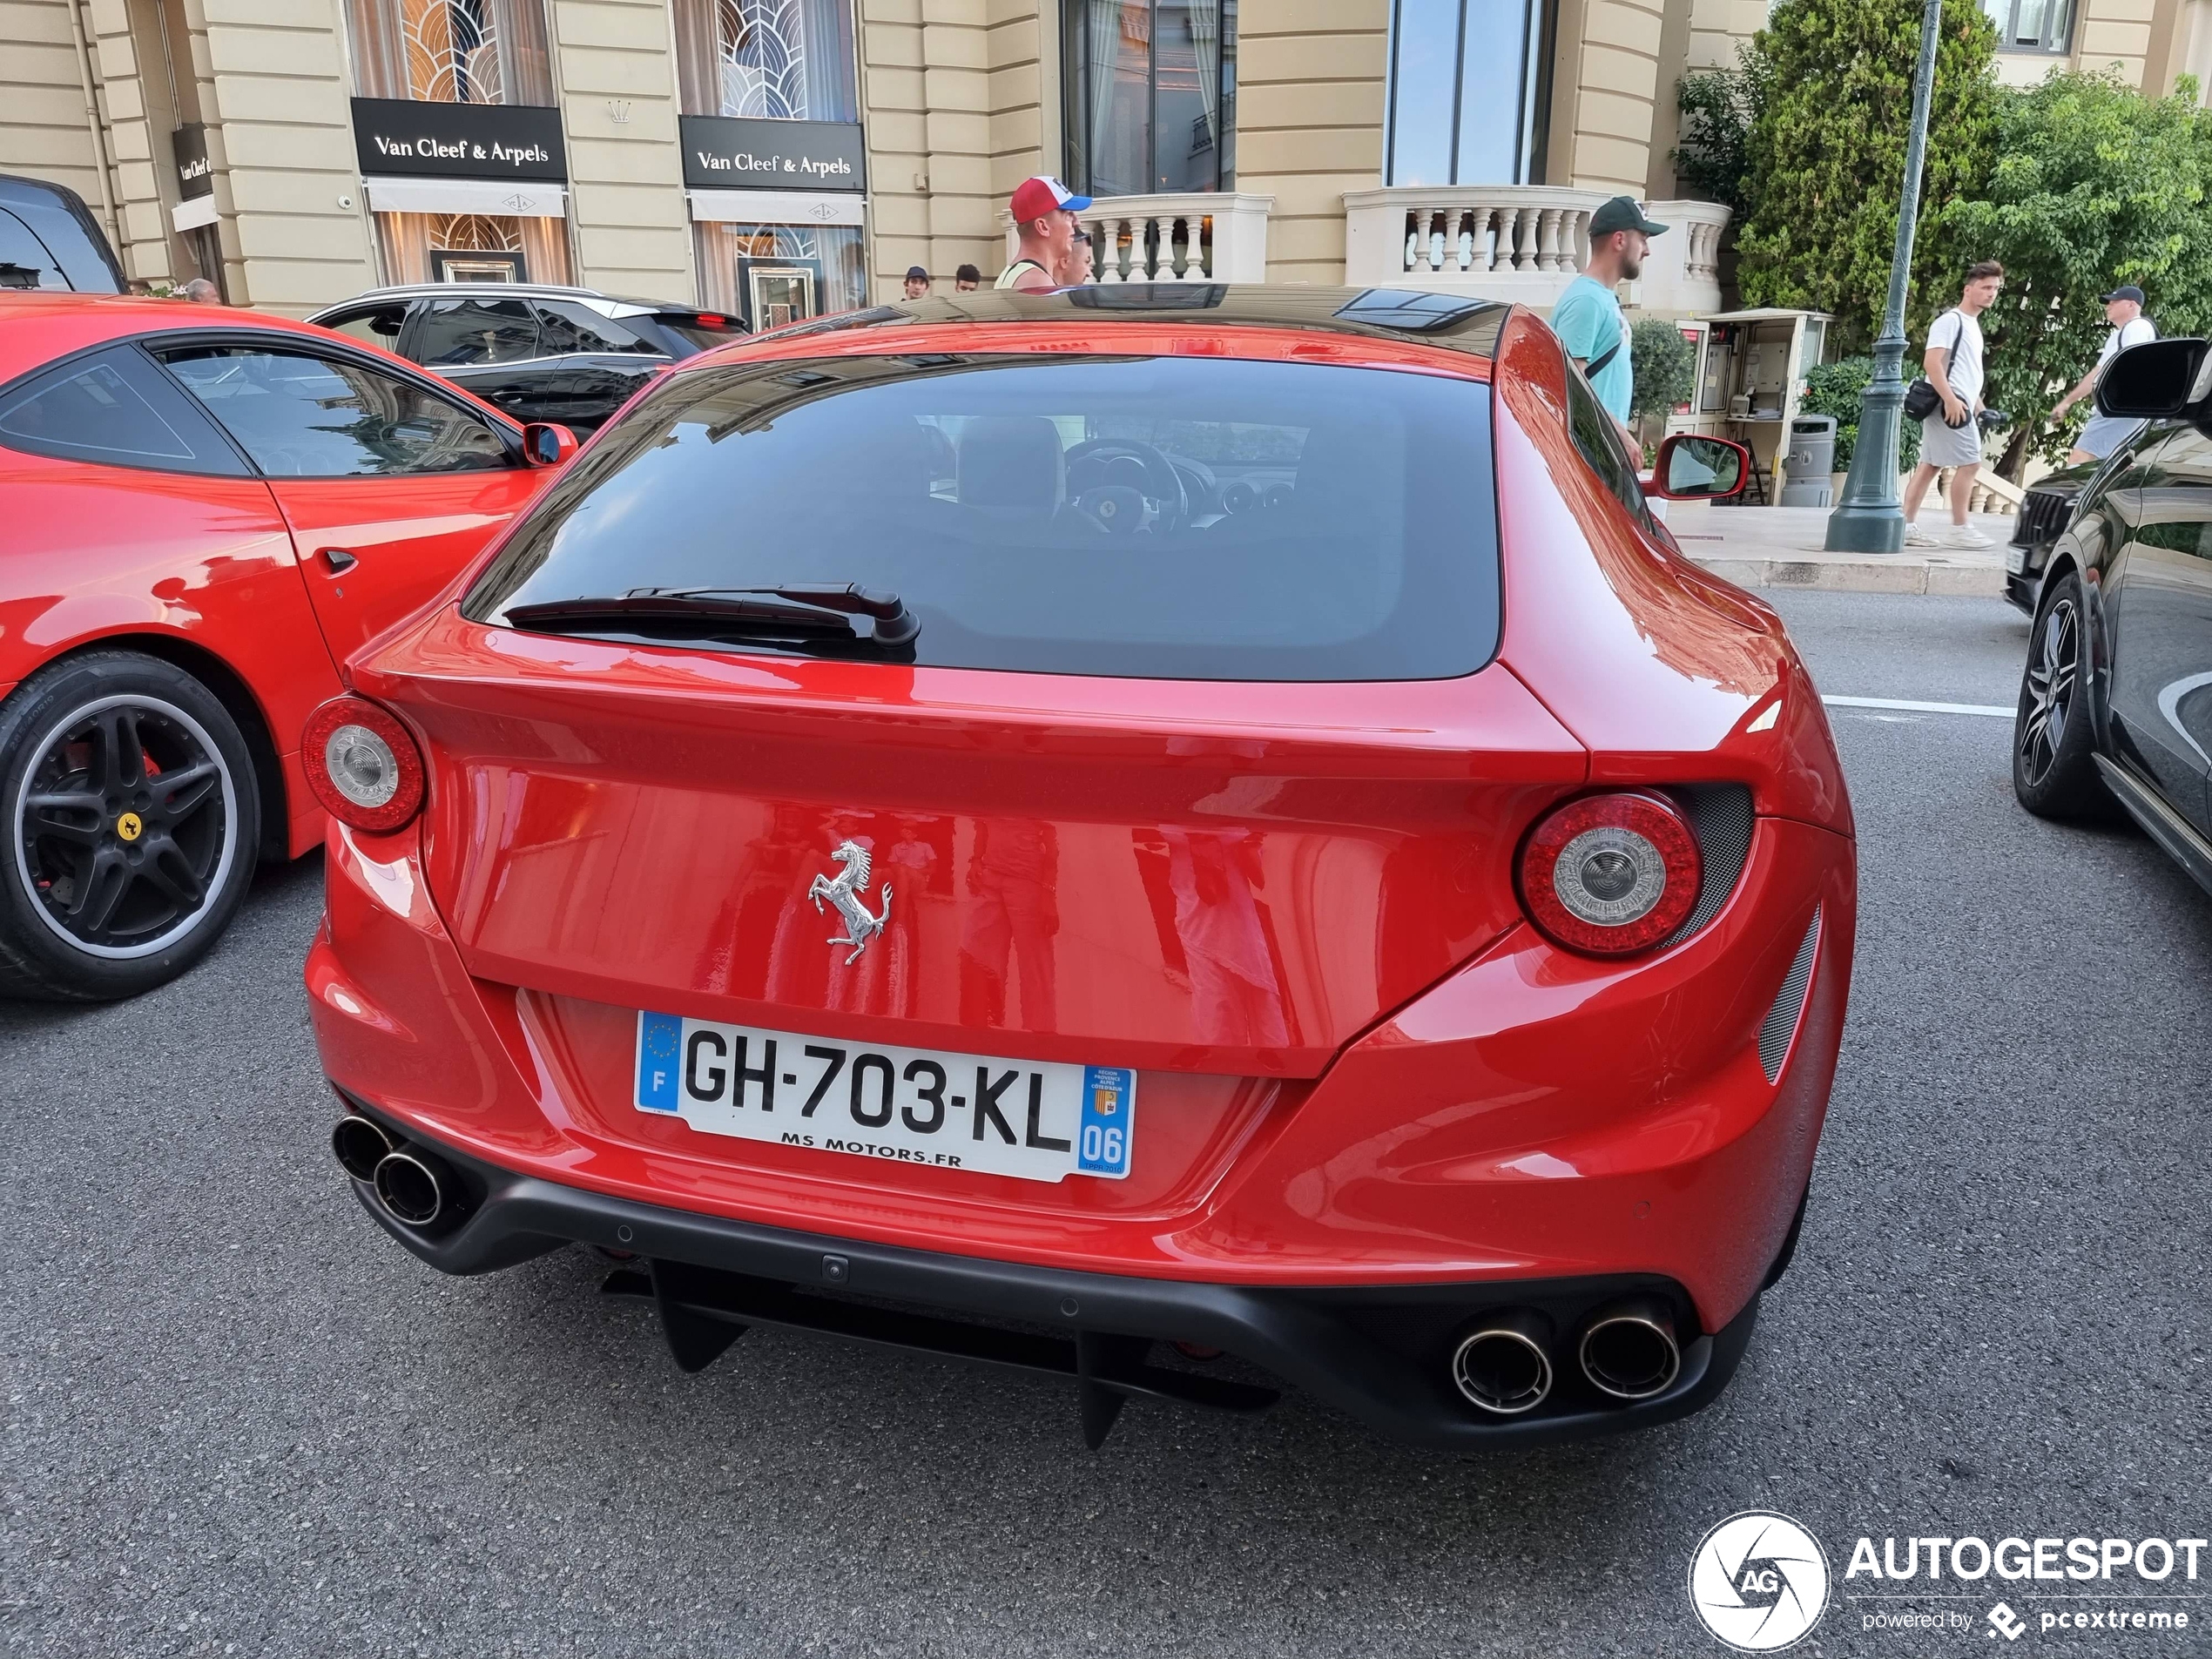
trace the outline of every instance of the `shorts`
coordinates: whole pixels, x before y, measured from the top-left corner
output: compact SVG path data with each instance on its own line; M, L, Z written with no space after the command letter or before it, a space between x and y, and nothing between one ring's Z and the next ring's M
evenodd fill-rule
M2146 423L2143 420L2096 415L2087 421L2074 446L2101 460L2107 458L2138 433Z
M1979 425L1971 420L1965 427L1952 428L1946 424L1940 409L1923 420L1923 438L1919 459L1920 464L1942 469L1978 464L1983 460L1982 436Z

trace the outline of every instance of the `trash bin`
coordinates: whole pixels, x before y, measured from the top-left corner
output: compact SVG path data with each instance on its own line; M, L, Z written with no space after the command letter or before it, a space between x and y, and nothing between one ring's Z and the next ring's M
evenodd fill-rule
M1790 447L1784 459L1784 480L1779 502L1784 506L1826 507L1832 505L1831 476L1838 421L1831 415L1801 415L1791 421Z

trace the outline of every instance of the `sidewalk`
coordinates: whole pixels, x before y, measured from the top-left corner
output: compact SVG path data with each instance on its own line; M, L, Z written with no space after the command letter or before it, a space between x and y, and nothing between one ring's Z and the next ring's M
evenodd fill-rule
M2001 597L2005 589L2004 548L2015 525L2012 517L1976 514L1972 522L1996 544L1986 550L1910 548L1891 556L1825 552L1823 548L1830 509L1791 507L1737 507L1676 502L1668 503L1668 524L1685 554L1717 575L1745 587L1795 587L1850 591ZM1948 514L1932 500L1924 510L1924 520L1942 533L1948 530Z

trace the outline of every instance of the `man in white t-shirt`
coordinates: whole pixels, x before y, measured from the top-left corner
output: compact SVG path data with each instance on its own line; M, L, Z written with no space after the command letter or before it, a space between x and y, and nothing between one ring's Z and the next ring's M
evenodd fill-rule
M1936 318L1931 326L1924 354L1923 371L1942 401L1924 421L1920 458L1905 491L1905 543L1914 546L1989 547L1993 543L1968 523L1968 502L1982 457L1981 434L1976 418L1983 406L1984 345L1978 316L1994 301L2002 287L2003 266L1993 260L1969 266L1959 304ZM1952 529L1943 541L1914 522L1928 488L1943 469L1954 469L1949 494Z
M2139 286L2123 285L2103 297L2107 319L2112 327L2096 363L2053 409L2051 419L2055 423L2075 404L2091 395L2107 365L2121 350L2158 338L2155 324L2141 314L2146 297ZM2143 421L2095 414L2088 420L2067 457L2069 463L2077 464L2106 459L2142 428Z

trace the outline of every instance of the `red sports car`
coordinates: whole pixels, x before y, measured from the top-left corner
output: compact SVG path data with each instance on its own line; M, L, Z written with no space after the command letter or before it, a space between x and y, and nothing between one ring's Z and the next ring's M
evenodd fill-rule
M1796 1237L1833 1074L1850 975L1856 872L1850 806L1819 701L1774 614L1683 560L1648 509L1628 448L1540 320L1508 307L1408 293L1144 287L932 300L796 327L682 364L617 417L446 603L352 660L352 689L310 718L302 752L334 818L326 921L307 965L322 1059L345 1106L332 1143L367 1208L408 1250L449 1273L486 1272L578 1240L626 1257L608 1287L652 1298L678 1362L696 1370L752 1324L798 1327L1067 1377L1095 1445L1129 1393L1251 1409L1285 1379L1385 1432L1444 1448L1625 1429L1694 1411L1725 1385ZM1662 451L1667 495L1730 494L1743 453L1696 438Z
M337 663L433 597L548 479L525 459L526 429L394 358L319 328L248 313L130 298L0 293L0 813L7 841L0 882L0 995L82 1000L127 996L172 977L208 950L242 900L257 860L298 856L322 841L325 819L301 773L295 744L306 715L340 689ZM536 428L536 460L560 459L574 440Z

